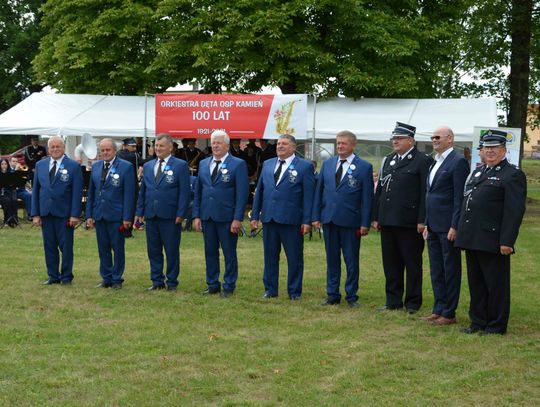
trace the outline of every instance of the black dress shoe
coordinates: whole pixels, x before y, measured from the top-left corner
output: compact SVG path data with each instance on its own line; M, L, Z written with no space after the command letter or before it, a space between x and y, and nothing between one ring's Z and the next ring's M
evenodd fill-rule
M163 285L154 285L150 286L150 287L145 290L147 291L152 291L161 290L165 289L165 286Z
M302 298L301 297L300 295L293 295L289 296L290 300L293 301L298 301Z
M209 287L201 293L204 295L212 295L217 294L221 292L221 288L211 288Z
M483 331L478 327L474 326L471 326L467 327L460 329L460 332L466 334L474 334L478 332Z
M43 285L47 285L60 284L60 281L52 280L49 279L45 281L41 284Z
M349 307L353 309L355 308L359 308L360 306L360 304L356 301L351 301L349 302L348 303Z
M278 296L276 295L271 295L271 294L267 292L266 291L262 297L264 299L276 298Z
M223 298L228 298L233 296L233 291L227 290L228 291L223 290L225 291L221 292L220 297Z
M108 283L102 282L95 287L97 288L108 288L112 287L112 283Z
M417 311L419 310L411 308L407 308L406 312L410 315L413 315L419 312Z
M117 290L122 289L122 283L115 283L111 285L111 287L113 290Z
M336 305L340 303L340 299L333 299L327 298L320 304L323 306Z
M167 286L167 291L174 292L176 292L177 291L177 287L175 286Z

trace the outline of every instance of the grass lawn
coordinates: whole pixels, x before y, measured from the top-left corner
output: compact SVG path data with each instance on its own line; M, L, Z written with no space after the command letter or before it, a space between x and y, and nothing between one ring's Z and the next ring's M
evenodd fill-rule
M319 305L325 296L325 249L318 237L306 243L303 300L291 304L286 295L286 273L282 274L280 297L274 300L262 300L262 237L239 239L240 272L237 290L233 298L203 297L200 293L205 287L202 235L188 232L182 235L180 290L176 293L143 291L150 284L144 234L140 233L126 243L128 255L124 289L115 291L94 288L99 281L97 250L94 231L76 230L74 286L68 287L39 285L46 278L40 231L25 224L19 229L0 230L1 265L0 326L0 406L64 406L259 405L352 405L538 405L540 398L540 335L538 297L540 290L539 270L540 190L530 190L528 209L512 261L512 309L508 335L483 337L459 334L458 328L468 325L467 311L469 298L465 272L457 326L435 328L403 312L379 313L376 308L384 304L384 286L378 234L372 233L362 241L361 256L360 309L351 310L344 304L327 308ZM429 313L433 301L426 253L422 315ZM524 166L533 174L533 188L540 186L540 162Z

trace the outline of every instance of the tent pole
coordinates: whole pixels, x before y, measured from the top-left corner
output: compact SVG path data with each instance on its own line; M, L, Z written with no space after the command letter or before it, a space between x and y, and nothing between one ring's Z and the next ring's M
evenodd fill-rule
M142 158L145 159L146 159L146 152L147 132L147 92L145 91L145 104L144 127L143 143L142 148Z
M316 131L316 108L317 98L316 94L313 94L314 100L314 108L312 131L312 136L311 155L311 160L315 160L315 151Z

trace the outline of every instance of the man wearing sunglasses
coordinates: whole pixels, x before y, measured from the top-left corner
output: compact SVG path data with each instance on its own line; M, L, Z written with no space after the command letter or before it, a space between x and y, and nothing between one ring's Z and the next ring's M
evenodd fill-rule
M386 280L386 304L381 310L399 310L405 306L407 312L412 315L418 311L422 303L422 254L424 247L423 233L425 218L425 200L427 172L434 159L417 150L414 139L416 128L410 125L397 122L391 138L394 151L383 159L373 207L373 227L381 232L382 261ZM406 269L406 286L404 283Z
M430 264L430 272L434 298L434 303L431 315L420 318L434 325L442 326L456 323L455 313L459 300L461 281L461 251L454 244L458 231L458 225L465 181L469 172L469 165L466 159L454 150L454 133L449 127L443 126L435 130L431 138L435 154L435 161L430 167L427 180L426 207L426 218L424 236L427 242Z

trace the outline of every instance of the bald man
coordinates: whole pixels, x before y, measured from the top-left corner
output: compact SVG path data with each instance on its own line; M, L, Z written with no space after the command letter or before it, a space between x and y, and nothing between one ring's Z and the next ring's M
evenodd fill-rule
M455 312L459 301L461 281L461 257L460 250L454 246L458 231L458 225L463 197L464 184L469 172L469 165L467 160L453 148L454 142L454 133L449 127L443 126L436 129L431 137L435 154L435 162L429 167L426 189L426 218L424 236L427 242L430 264L430 271L434 297L434 303L431 315L421 318L435 325L442 326L456 323Z

